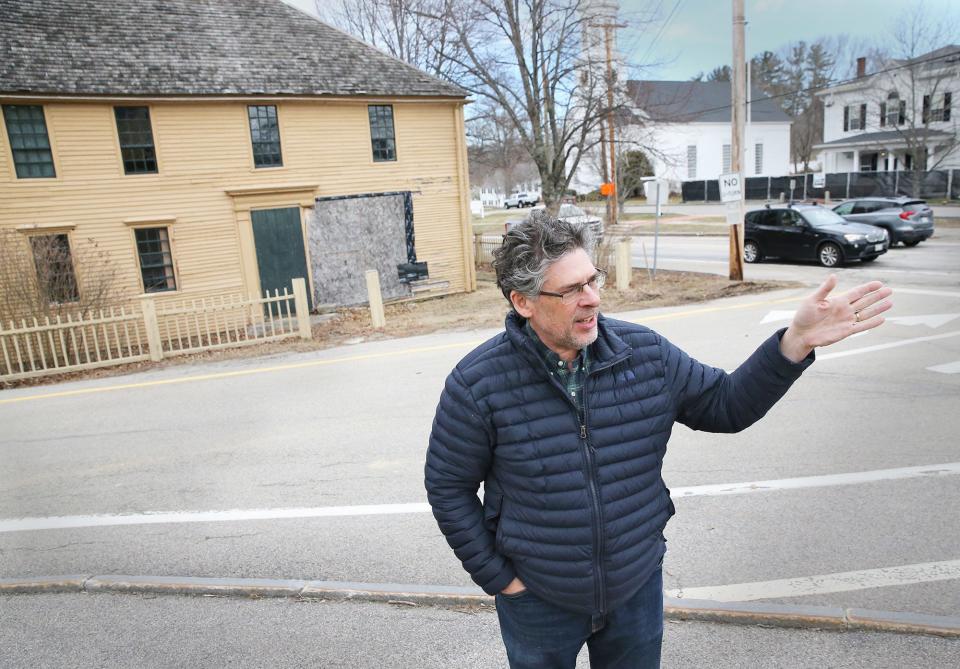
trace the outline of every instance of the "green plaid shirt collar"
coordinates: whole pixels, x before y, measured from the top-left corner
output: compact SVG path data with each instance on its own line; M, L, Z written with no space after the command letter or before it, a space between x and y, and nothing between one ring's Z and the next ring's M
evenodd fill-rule
M542 358L546 361L550 374L556 378L565 389L566 393L575 403L582 420L583 410L582 392L590 363L589 352L589 347L582 348L577 357L570 366L542 342L527 320L524 329L533 341Z

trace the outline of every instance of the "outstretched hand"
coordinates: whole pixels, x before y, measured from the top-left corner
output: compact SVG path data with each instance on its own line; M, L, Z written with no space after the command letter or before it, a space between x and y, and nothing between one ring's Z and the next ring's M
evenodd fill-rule
M813 294L804 299L796 313L792 322L781 339L780 349L785 356L795 362L801 361L815 348L832 344L854 334L875 328L885 321L881 314L891 308L892 302L888 299L893 291L879 281L872 281L854 288L842 294L830 298L830 294L837 284L837 277L832 273Z

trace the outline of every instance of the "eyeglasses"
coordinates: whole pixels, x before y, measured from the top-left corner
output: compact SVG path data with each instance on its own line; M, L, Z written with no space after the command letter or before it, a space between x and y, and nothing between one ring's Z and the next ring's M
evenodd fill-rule
M571 289L563 293L558 293L546 291L540 291L538 295L556 297L560 298L563 304L568 305L575 303L579 300L584 288L588 286L597 293L605 284L607 273L605 270L597 269L595 274L591 277L589 281Z

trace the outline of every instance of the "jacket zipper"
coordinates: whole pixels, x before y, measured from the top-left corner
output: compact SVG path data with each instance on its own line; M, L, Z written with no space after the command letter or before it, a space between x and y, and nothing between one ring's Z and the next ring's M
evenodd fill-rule
M599 614L604 614L606 608L605 585L605 573L603 568L604 550L604 541L602 505L599 493L598 473L596 463L596 450L590 442L587 425L589 421L588 388L591 375L609 368L622 361L626 357L621 357L610 361L604 365L593 368L586 373L582 395L583 405L583 421L580 426L580 435L582 440L587 463L588 486L590 491L593 505L594 524L595 568L596 605Z
M587 477L593 508L593 523L595 583L596 592L595 603L598 613L602 615L605 611L605 576L603 566L604 546L602 505L599 493L599 484L595 456L596 452L589 440L587 425L588 410L587 403L588 394L586 390L589 380L589 372L584 383L584 390L582 395L584 414L580 432L587 464Z

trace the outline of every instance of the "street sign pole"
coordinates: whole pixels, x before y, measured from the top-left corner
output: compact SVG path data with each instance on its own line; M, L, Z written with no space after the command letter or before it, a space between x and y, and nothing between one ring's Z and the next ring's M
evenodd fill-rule
M745 24L743 0L733 0L733 33L732 120L731 157L731 171L738 175L739 193L736 221L730 222L729 251L729 279L736 281L743 281L743 247L744 191L740 177L743 173L742 161L745 143L744 132L746 104L744 28Z
M658 250L659 228L661 213L661 180L657 178L656 185L655 232L652 277L654 280L656 277L657 262Z

